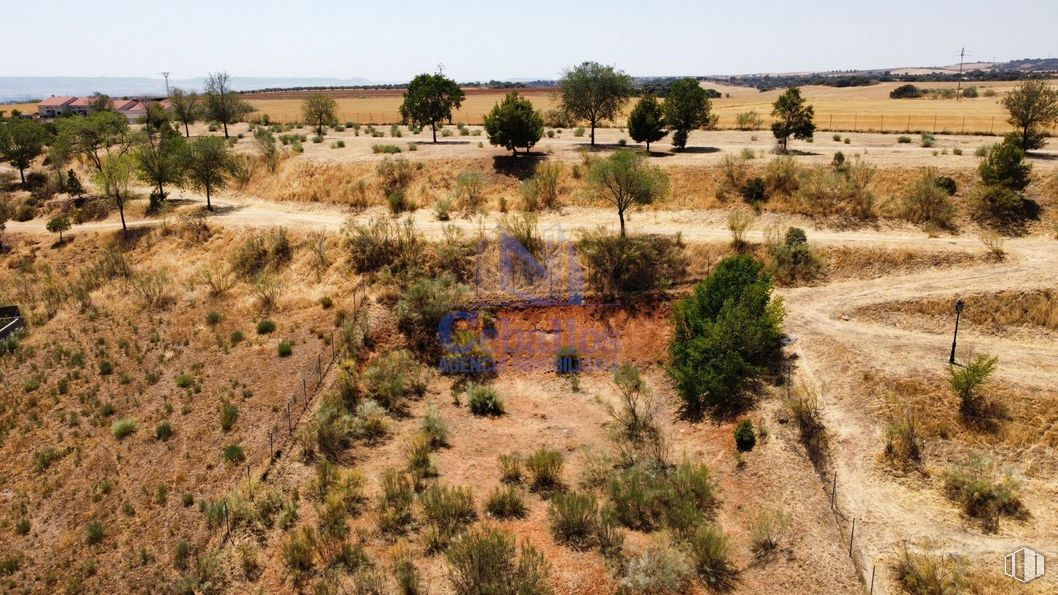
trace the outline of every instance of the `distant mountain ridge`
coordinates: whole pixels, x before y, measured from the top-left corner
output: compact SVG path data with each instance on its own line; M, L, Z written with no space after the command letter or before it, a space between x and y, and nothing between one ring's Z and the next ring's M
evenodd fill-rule
M42 99L52 95L83 96L98 91L115 97L164 96L166 87L164 78L140 77L0 77L0 102L12 102ZM232 76L232 88L239 91L269 88L312 87L356 86L372 84L367 78L292 77L242 77ZM169 79L169 88L203 89L204 77L197 78Z

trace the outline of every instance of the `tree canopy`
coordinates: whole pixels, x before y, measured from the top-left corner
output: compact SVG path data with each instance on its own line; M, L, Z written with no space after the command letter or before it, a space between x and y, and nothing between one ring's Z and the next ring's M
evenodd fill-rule
M690 131L706 126L709 120L711 105L706 90L699 85L698 81L692 78L685 78L676 82L670 87L664 103L664 113L666 122L673 132L672 142L674 146L680 149L685 148Z
M661 106L653 94L647 94L640 98L630 113L627 124L630 136L636 142L645 142L648 154L650 151L650 143L664 138L668 133Z
M0 123L0 157L19 170L21 182L25 184L25 171L42 152L45 144L48 140L47 130L36 121L18 118Z
M668 176L661 168L650 165L642 154L626 149L615 151L610 157L595 162L588 174L588 181L594 193L617 208L620 222L620 236L625 237L625 212L633 206L649 204L661 197L668 191Z
M773 104L772 116L777 119L771 126L773 134L778 141L780 152L786 152L788 148L788 141L791 136L797 139L812 139L815 130L813 106L807 104L798 87L791 87L778 98Z
M72 153L79 154L92 163L98 173L102 168L104 159L108 156L115 156L127 153L137 139L137 135L131 131L126 118L119 114L108 111L100 111L84 117L57 119L55 123L58 134L56 142L64 143Z
M632 80L630 76L612 67L593 62L585 62L566 71L560 82L561 104L563 110L575 118L588 121L591 129L591 144L595 145L595 129L601 121L615 119L633 92Z
M337 123L337 102L332 98L323 94L314 94L304 98L301 109L304 121L314 126L317 130L317 134L322 136L324 126L332 126Z
M436 127L439 122L451 121L453 109L460 108L466 95L456 82L440 73L435 74L420 74L410 82L403 96L403 101L400 107L400 115L405 123L422 126L430 125L433 136L433 142L437 143Z
M526 152L539 141L543 134L544 125L542 116L533 106L529 100L519 95L516 91L512 91L501 101L495 105L485 119L484 126L491 144L504 147L517 155L517 147L525 147Z
M673 311L674 333L669 346L671 360L668 370L684 403L684 412L696 416L710 408L727 414L745 407L744 395L755 380L767 370L766 366L779 348L784 311L781 300L771 298L772 281L760 262L747 255L726 257L711 275L698 284L693 295L677 303Z
M237 122L246 114L253 111L252 107L240 98L239 94L231 88L230 76L227 72L208 73L205 86L206 100L206 112L209 119L223 126L225 139L229 137L228 126Z
M184 154L183 164L185 172L185 180L195 189L205 191L207 200L207 209L212 210L211 199L212 191L224 188L227 184L229 174L233 166L233 162L226 142L221 138L214 136L204 136L191 139Z
M1002 98L1002 104L1009 114L1008 122L1017 130L1016 136L1020 148L1024 151L1043 148L1046 137L1046 129L1058 121L1058 90L1042 80L1026 80Z
M169 98L172 108L173 114L176 120L182 123L185 129L185 137L190 137L189 130L189 125L195 123L200 116L202 107L200 104L200 98L197 92L193 91L186 91L180 88L174 88L170 94Z

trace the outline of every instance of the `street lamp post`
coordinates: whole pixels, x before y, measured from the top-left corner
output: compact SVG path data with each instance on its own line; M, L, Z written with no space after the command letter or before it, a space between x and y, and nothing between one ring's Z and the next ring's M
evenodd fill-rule
M955 329L953 339L949 362L949 364L955 365L956 344L959 325L960 317L965 305L963 301L960 299L955 302L956 320Z

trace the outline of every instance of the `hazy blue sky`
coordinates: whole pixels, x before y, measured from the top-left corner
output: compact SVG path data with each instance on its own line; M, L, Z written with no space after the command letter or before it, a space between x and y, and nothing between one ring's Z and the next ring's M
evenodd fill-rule
M204 75L207 71L226 70L237 76L300 76L361 77L381 81L404 81L443 62L446 73L459 80L558 76L565 66L587 59L614 64L633 75L714 74L952 64L958 61L958 49L965 44L970 58L983 60L1054 56L1058 47L1053 33L1058 22L1058 3L1053 0L1010 1L848 0L755 1L539 0L520 2L491 1L385 0L361 2L333 0L190 0L172 1L54 0L5 2L0 3L3 54L0 76L153 76L165 69L178 78Z

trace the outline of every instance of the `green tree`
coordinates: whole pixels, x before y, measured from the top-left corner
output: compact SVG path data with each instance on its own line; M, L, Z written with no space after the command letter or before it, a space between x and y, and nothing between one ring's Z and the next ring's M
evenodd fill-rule
M208 73L205 86L206 99L205 103L206 113L210 121L223 125L225 139L229 137L228 125L238 122L246 114L253 111L252 107L240 98L239 94L231 88L230 75L226 72Z
M772 281L760 262L747 255L726 257L719 265L715 272L698 284L693 295L676 304L673 312L674 332L669 347L671 361L668 370L684 403L684 411L694 417L708 409L730 412L745 408L744 395L758 377L765 373L767 364L778 350L784 312L781 300L771 297Z
M135 169L135 162L131 155L124 153L107 155L103 157L100 166L95 175L96 184L103 189L104 194L113 199L120 215L123 232L127 233L127 226L124 211L125 205L130 195L130 185ZM102 114L111 112L99 112Z
M512 91L500 102L495 105L485 119L484 126L491 144L504 147L517 156L517 147L525 147L526 152L539 141L543 134L544 125L542 115L533 108L532 103L527 99L520 96L516 91Z
M226 187L233 165L233 161L227 143L218 137L212 136L202 136L190 141L184 155L183 166L185 173L185 180L196 190L205 191L207 200L207 209L212 210L211 199L212 192Z
M174 88L171 93L169 99L172 106L172 111L176 120L182 123L185 129L185 137L190 137L189 130L189 125L194 123L199 119L202 109L198 93L194 91L186 91L180 88Z
M1019 147L1024 151L1042 148L1045 142L1047 128L1058 121L1058 90L1043 80L1026 80L1002 98L1002 104L1009 114L1008 122L1017 130Z
M616 207L619 215L621 237L625 237L625 212L634 206L649 204L661 197L668 191L668 176L661 168L649 165L643 155L629 150L618 150L607 158L596 161L589 172L588 181L593 192L598 197L607 201Z
M593 62L585 62L566 71L560 82L561 108L575 118L588 121L591 129L591 146L595 145L595 130L600 121L615 119L627 101L631 97L633 90L631 77L611 66L606 66Z
M1030 183L1031 165L1024 162L1025 152L1019 147L1016 139L1009 138L991 147L979 166L979 174L984 184L992 186L1000 186L1016 191L1021 191Z
M691 130L702 128L708 124L711 108L711 104L705 89L700 86L697 80L690 78L685 78L675 82L670 88L664 102L664 111L666 123L673 130L673 145L680 149L685 147Z
M6 229L6 224L11 216L11 209L7 200L4 196L0 195L0 253L2 253L5 249L3 242L3 236Z
M84 194L84 188L80 180L73 169L69 169L67 173L66 182L66 188L68 193L72 196L79 198Z
M647 153L650 153L650 143L661 139L668 133L665 127L665 122L661 106L653 94L647 94L640 98L630 113L627 124L628 130L631 137L635 142L645 142Z
M19 118L6 121L0 125L0 155L14 167L18 168L20 174L21 182L25 184L25 171L42 152L44 145L48 140L48 135L46 129L38 123L32 120Z
M113 111L113 101L110 96L96 90L91 96L88 108L90 113L98 112Z
M80 155L89 161L99 173L102 169L104 160L108 157L125 155L133 146L139 137L131 131L125 116L109 111L95 112L83 118L59 118L55 123L58 132L57 141L65 144L71 152Z
M71 228L70 220L63 216L58 216L49 220L46 225L47 231L59 234L59 243L62 244L64 240L63 237L63 233Z
M788 146L788 141L791 136L797 139L812 139L815 130L814 119L814 108L806 103L798 87L791 87L778 98L773 104L772 116L777 119L771 126L773 134L778 141L780 151L786 153Z
M151 206L156 207L166 198L165 185L178 183L183 175L184 155L188 142L170 127L166 126L157 134L150 134L134 151L138 177L145 182L150 183L153 187L150 197Z
M411 81L403 95L403 101L400 107L400 115L405 123L419 126L430 125L433 137L433 143L437 142L436 128L438 123L452 120L452 110L460 108L466 95L456 82L440 73L435 74L420 74Z
M318 135L323 136L323 127L335 125L338 121L337 114L337 103L334 99L323 94L318 93L309 96L304 99L301 107L303 120L307 123L315 126Z

